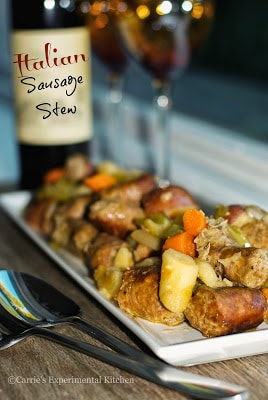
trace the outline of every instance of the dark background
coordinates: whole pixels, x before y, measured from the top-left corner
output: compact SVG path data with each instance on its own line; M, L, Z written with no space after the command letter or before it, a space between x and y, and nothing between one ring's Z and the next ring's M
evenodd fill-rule
M267 84L268 80L268 4L267 0L215 0L216 8L215 23L206 48L199 60L196 64L220 73L256 81L262 84Z

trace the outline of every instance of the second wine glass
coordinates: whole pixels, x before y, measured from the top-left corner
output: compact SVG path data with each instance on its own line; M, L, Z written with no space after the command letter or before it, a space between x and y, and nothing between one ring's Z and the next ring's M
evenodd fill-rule
M151 144L154 150L154 171L164 185L170 178L170 158L169 111L172 107L171 89L172 83L189 65L193 51L197 51L207 37L213 18L214 9L212 0L127 0L126 5L126 11L119 16L118 21L120 36L127 54L152 76L152 84L155 92L154 103L157 113L156 131L153 135Z

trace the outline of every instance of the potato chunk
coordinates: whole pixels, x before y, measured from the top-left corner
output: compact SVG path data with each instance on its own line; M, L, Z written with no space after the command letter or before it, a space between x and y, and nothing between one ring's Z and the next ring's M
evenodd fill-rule
M115 267L112 267L101 265L94 271L94 279L96 282L99 291L103 296L109 300L115 300L119 290L122 282L122 278L123 272L119 269Z
M192 294L194 286L195 286L198 274L198 267L194 259L187 255L169 248L163 253L162 258L161 275L160 279L159 292L160 299L164 306L171 311L178 313L183 312L187 306Z
M134 264L133 257L131 250L126 247L120 247L117 252L113 263L115 267L122 271L131 267L133 267Z
M205 261L201 260L200 261L197 257L196 262L198 266L198 276L201 281L207 286L213 288L232 286L233 286L233 283L229 280L225 278L222 279L221 277L216 274L215 270L211 264Z

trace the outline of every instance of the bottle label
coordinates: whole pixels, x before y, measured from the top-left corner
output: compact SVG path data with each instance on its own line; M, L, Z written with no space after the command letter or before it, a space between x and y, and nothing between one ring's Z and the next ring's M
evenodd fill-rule
M88 30L84 27L77 27L73 28L36 30L15 30L12 35L12 58L14 91L18 140L26 144L43 145L62 145L87 141L92 135L91 76L90 41Z

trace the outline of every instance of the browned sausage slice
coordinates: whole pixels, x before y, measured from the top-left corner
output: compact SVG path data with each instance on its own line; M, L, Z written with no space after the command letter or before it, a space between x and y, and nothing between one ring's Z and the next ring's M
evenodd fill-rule
M263 321L266 304L266 299L260 290L240 287L230 287L213 289L206 287L201 287L191 299L184 313L191 326L201 331L204 336L208 337L212 337L236 333L257 327Z
M155 323L161 323L172 326L181 323L184 319L183 313L173 313L164 307L159 298L158 287L159 289L160 270L159 266L149 266L147 267L137 267L124 271L123 276L123 281L117 297L117 300L120 308L132 316L143 318Z
M221 249L219 256L218 265L223 267L224 276L236 283L236 284L259 289L264 285L268 278L268 252L267 250L251 247L245 248L229 247Z

